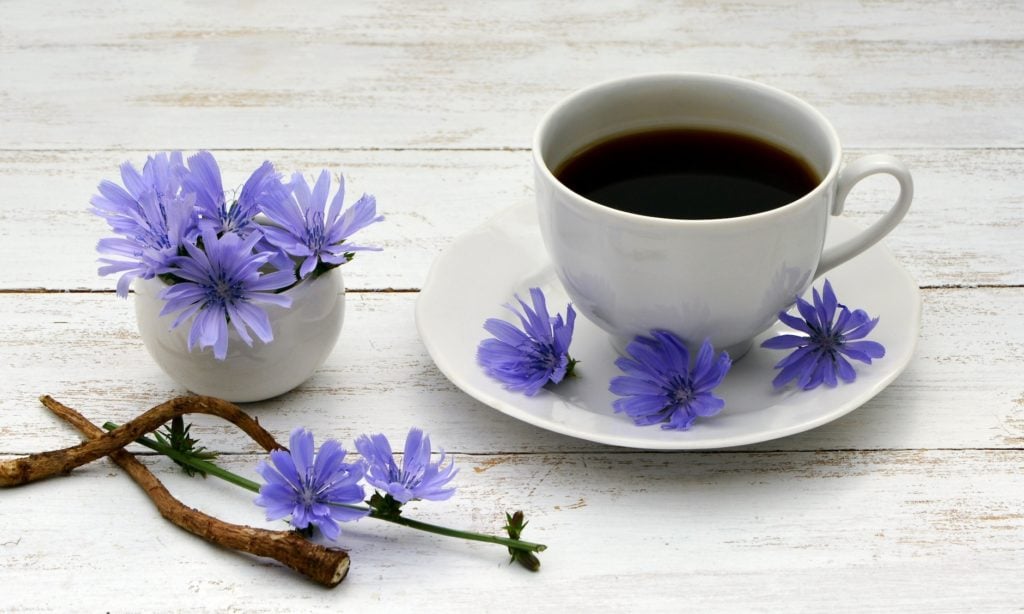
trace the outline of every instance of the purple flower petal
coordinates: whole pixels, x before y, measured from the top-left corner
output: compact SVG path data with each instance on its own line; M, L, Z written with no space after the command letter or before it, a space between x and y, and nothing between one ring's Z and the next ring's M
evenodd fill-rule
M643 371L656 379L662 379L673 372L669 366L665 351L655 339L638 336L627 345L626 353L631 356Z
M811 350L807 354L785 366L777 365L775 366L782 369L778 375L774 378L772 383L775 388L781 388L791 381L799 379L802 373L813 367L813 365L816 361L816 357Z
M662 385L651 381L642 380L634 377L624 376L616 376L610 382L609 387L609 391L616 395L623 396L649 395L653 396L663 394L665 391Z
M803 361L807 355L818 355L821 351L818 346L808 344L797 349L785 357L776 364L774 368L785 368L794 363Z
M266 312L250 303L240 302L233 305L233 313L229 311L235 327L239 332L243 339L248 336L243 334L246 328L250 328L263 343L268 343L273 340L273 335L269 318ZM238 321L235 322L236 317Z
M569 346L573 335L576 313L571 304L567 306L566 317L564 323L560 315L558 315L553 326L553 345L556 354L561 355L567 355Z
M727 353L723 352L717 356L708 339L703 342L691 364L690 354L682 340L668 331L652 331L651 337L637 336L627 347L628 357L620 357L615 363L626 375L614 377L609 384L609 391L621 397L612 402L614 412L627 414L639 427L659 423L662 429L685 430L690 428L698 416L713 416L724 407L725 401L711 394L732 366Z
M821 295L815 288L812 292L814 306L801 299L796 302L797 309L803 319L782 312L779 317L782 322L799 331L807 333L807 337L795 335L781 335L765 341L761 346L770 349L796 349L775 365L781 371L772 382L777 389L795 380L796 386L805 390L813 389L823 384L834 388L840 379L846 382L854 381L857 374L845 357L871 364L872 359L884 357L885 349L879 342L863 340L878 324L878 318L871 319L864 310L852 311L838 300L830 282L826 280Z
M269 291L283 289L295 281L292 271L260 272L272 253L253 251L262 238L253 233L245 238L231 231L219 236L208 227L200 232L202 247L190 241L182 245L188 255L171 259L167 272L186 281L175 284L163 290L161 296L166 301L161 315L179 313L172 327L176 327L191 318L192 323L189 335L189 349L212 347L216 358L221 361L227 357L228 319L243 342L251 345L250 329L264 344L273 340L268 315L256 304L263 303L289 307L292 298Z
M820 330L821 326L819 320L819 316L817 311L813 305L802 299L797 299L796 305L801 316L804 320L811 331Z
M364 470L362 463L344 463L345 451L337 441L329 440L323 444L318 452L314 452L314 442L312 434L304 429L295 429L290 436L291 453L281 450L271 451L272 464L261 462L256 469L266 481L254 502L266 509L267 518L272 520L291 515L290 523L298 529L316 525L328 539L336 540L340 534L339 521L355 520L366 515L366 510L341 507L361 503L365 494L358 482L363 478Z
M731 367L732 363L731 359L726 352L722 352L714 362L710 364L705 372L695 377L692 384L695 391L699 393L709 393L715 388L721 384ZM704 341L710 349L711 346L709 341Z
M313 465L315 452L314 451L314 438L312 433L305 429L294 429L290 436L289 446L293 463L299 476L307 475L310 471Z
M652 335L658 345L656 349L662 356L665 369L670 372L679 373L686 373L689 368L690 356L685 344L675 335L666 331L653 331ZM693 370L694 374L700 370L700 353ZM710 352L704 358L710 362Z
M848 341L862 339L872 332L879 322L879 318L870 319L863 311L858 310L855 315L863 314L863 318L858 318L850 323L850 327L842 328L844 339Z
M512 347L516 348L525 343L529 343L531 339L529 335L517 328L509 322L494 318L490 318L484 322L484 329L495 337L496 340Z
M290 452L283 450L274 450L270 452L270 459L274 466L277 472L295 488L299 488L302 483L302 479L297 470L294 461Z
M376 214L376 200L366 195L346 211L340 212L345 188L343 180L329 208L327 204L331 181L330 174L325 170L319 174L312 191L301 174L295 173L286 189L267 189L259 204L261 211L279 228L267 228L265 234L267 241L294 257L303 259L299 272L302 279L316 270L338 266L348 261L347 253L358 251L370 251L378 248L350 245L348 241L352 235L369 225L384 219Z
M697 415L693 413L687 408L679 408L669 414L666 422L660 425L662 430L689 430L696 421Z
M195 203L203 215L211 219L219 220L221 211L225 204L225 198L220 169L212 154L206 151L201 151L188 158L189 174L183 179L184 187L196 195Z
M809 367L799 374L797 380L797 386L804 390L809 390L815 388L821 384L824 378L823 373L826 363L821 354L815 353L812 361Z
M835 360L836 364L836 371L838 375L843 381L848 382L854 381L856 377L856 373L852 365L842 356L837 356Z
M835 387L837 383L836 369L835 365L837 361L833 358L831 366L827 361L823 360L820 361L819 365L822 375L822 379L826 386L831 387Z
M334 213L334 205L333 201L327 220L332 223L327 232L331 245L346 240L354 234L371 224L385 220L382 216L376 214L376 199L370 195L363 194L349 209L339 216ZM371 249L376 250L381 249L375 247L353 248L346 243L346 250L361 249Z
M837 298L829 281L826 278L824 285L822 295L823 317L821 321L826 324L833 322L838 302Z
M800 347L808 343L809 338L805 336L787 334L781 335L765 340L760 347L771 349L786 349Z
M127 296L128 285L135 278L149 279L163 272L169 260L175 256L184 241L194 234L197 220L194 208L194 195L185 193L182 186L184 167L180 153L161 153L149 157L141 173L128 163L121 165L122 187L108 181L101 181L98 187L99 194L90 199L92 212L104 218L118 237L101 240L97 246L99 253L113 258L101 259L100 275L122 273L118 283L118 295Z
M813 334L814 332L807 324L807 322L795 316L790 315L782 311L779 315L779 320L788 326L809 335Z
M521 307L523 312L517 311L512 305L507 307L518 316L527 335L540 342L550 344L553 340L551 319L548 313L544 296L539 288L531 288L530 292L533 304L532 308L516 295L515 299Z
M664 421L674 412L676 406L672 404L666 405L666 397L663 393L656 395L642 395L630 396L614 400L612 404L614 412L627 414L637 425L644 426Z
M452 463L444 464L446 457L442 451L439 461L431 462L430 439L420 429L412 428L406 438L401 469L394 458L390 444L384 435L360 436L354 444L367 463L365 479L370 484L403 504L412 500L444 500L450 498L456 490L448 485L458 471Z
M873 359L884 357L885 353L884 346L874 341L865 340L846 343L837 349L839 352L857 360L870 364Z
M491 318L484 322L484 329L493 336L480 342L477 351L477 362L489 376L501 382L507 390L534 396L549 382L558 384L569 371L573 363L568 354L576 315L570 304L564 322L560 315L552 318L548 312L545 298L539 288L530 288L533 306L516 297L522 312L511 306L507 306L517 317L523 327L522 331L507 321Z
M690 409L696 416L705 417L710 417L718 414L725 405L725 400L709 395L701 395L694 400L690 405Z

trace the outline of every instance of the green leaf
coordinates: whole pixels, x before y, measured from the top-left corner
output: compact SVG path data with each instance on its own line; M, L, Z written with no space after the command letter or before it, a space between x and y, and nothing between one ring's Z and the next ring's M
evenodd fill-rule
M216 458L217 454L206 450L204 446L197 446L198 440L192 438L190 434L191 424L186 425L181 416L174 417L169 426L163 432L155 431L154 434L159 442L186 456L188 459L211 460ZM178 460L173 461L182 467L185 473L192 478L197 474L205 478L207 473Z
M400 516L401 510L403 504L395 499L389 494L382 494L377 490L366 503L371 507L379 517L388 518L396 518Z
M524 567L534 572L539 571L540 566L540 562L536 555L528 549L524 548L519 548L509 545L508 550L511 555L510 562L517 562ZM511 539L515 540L519 540L523 531L528 524L522 511L517 511L513 514L506 513L506 519L507 523L504 527Z

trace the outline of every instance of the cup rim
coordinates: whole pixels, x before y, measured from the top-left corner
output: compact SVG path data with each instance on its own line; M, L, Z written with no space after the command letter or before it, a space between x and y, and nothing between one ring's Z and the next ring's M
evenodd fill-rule
M838 134L829 120L816 108L806 101L784 90L753 80L722 74L698 72L655 72L613 78L583 87L563 98L546 112L534 131L532 145L532 155L535 166L557 190L588 208L625 221L663 225L684 226L738 224L780 215L815 199L831 185L838 172L842 157L842 149ZM784 205L764 211L736 217L701 219L687 219L652 217L624 211L599 203L571 190L557 178L541 154L542 139L555 115L572 103L610 88L618 88L641 81L669 79L719 81L756 89L780 99L798 108L815 120L829 142L834 155L824 176L814 188L799 198Z

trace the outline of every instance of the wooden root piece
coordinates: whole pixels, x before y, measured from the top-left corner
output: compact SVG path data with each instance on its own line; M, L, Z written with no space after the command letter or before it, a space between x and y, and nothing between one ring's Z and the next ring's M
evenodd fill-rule
M188 506L177 500L149 470L131 454L121 449L115 449L107 455L133 478L152 500L163 517L183 529L219 546L273 559L327 587L334 587L343 580L349 569L349 556L344 550L328 548L312 543L292 531L274 531L227 523ZM47 395L40 399L45 406L92 441L97 441L108 434L73 409L62 404ZM190 407L188 403L173 405L177 399L152 410L167 406L175 408ZM273 438L266 434L272 446Z
M209 414L225 419L238 427L267 451L283 447L259 423L233 404L213 397L189 396L176 398L156 406L129 422L109 432L103 432L98 436L76 446L27 456L0 462L0 487L16 486L66 472L100 458L120 449L175 417L189 413ZM48 396L39 398L44 405L57 402Z

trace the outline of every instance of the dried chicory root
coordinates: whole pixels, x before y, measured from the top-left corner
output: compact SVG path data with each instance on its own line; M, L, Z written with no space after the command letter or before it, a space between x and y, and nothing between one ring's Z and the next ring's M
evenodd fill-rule
M98 459L124 447L145 434L155 430L172 418L190 413L209 414L227 420L242 430L267 451L283 447L256 421L232 403L212 397L198 396L176 398L156 406L116 429L72 447L30 455L0 462L0 487L16 486L64 473ZM45 396L40 399L45 405L51 397Z
M444 456L432 463L429 438L418 429L410 429L402 462L405 468L410 462L420 472L407 474L418 481L414 487L391 480L389 472L397 466L390 445L383 434L359 437L355 442L365 460L345 464L342 444L329 439L315 453L312 433L300 427L291 433L290 453L254 420L228 401L202 396L182 397L160 404L122 426L105 422L106 432L47 395L39 400L49 409L84 433L88 441L76 446L0 462L0 486L16 486L62 473L107 455L140 484L165 518L182 528L213 543L279 561L326 586L336 586L346 575L350 561L346 552L317 545L303 539L299 533L270 531L226 523L176 501L153 474L122 448L135 441L171 458L188 472L214 476L261 495L253 502L268 508L268 519L291 511L291 524L306 535L315 527L331 540L339 535L338 521L368 517L439 535L500 545L508 549L512 560L535 572L540 567L536 554L546 549L546 545L520 539L526 522L521 511L507 516L506 537L456 529L415 520L401 513L402 504L409 499L445 499L455 491L449 484L456 472L452 464L444 465ZM208 461L213 455L196 446L180 416L187 413L205 413L231 421L271 454L274 469L262 463L258 469L266 480L283 488L271 489ZM302 472L301 484L281 482L281 471L295 474L299 466L316 470ZM153 440L143 436L170 421L170 429ZM366 501L362 479L379 489ZM320 489L321 482L332 484L327 491ZM328 515L322 508L332 506Z
M151 472L131 454L120 448L143 434L158 427L169 419L187 413L204 413L219 416L238 426L263 447L268 450L282 447L258 423L232 404L222 400L206 397L181 397L155 407L136 419L111 432L105 432L76 411L47 395L39 399L53 413L73 426L90 440L82 445L5 462L1 473L4 487L23 484L68 470L106 455L129 474L148 495L164 518L185 530L219 546L273 559L325 586L334 587L343 580L349 569L349 557L346 551L314 544L293 531L274 531L228 523L187 506L175 498Z

